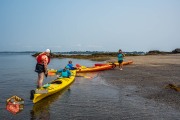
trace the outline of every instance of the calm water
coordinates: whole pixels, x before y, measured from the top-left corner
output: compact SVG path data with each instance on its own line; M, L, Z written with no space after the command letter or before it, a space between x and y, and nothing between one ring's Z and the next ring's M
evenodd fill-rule
M0 87L0 118L4 120L10 120L8 119L17 120L24 119L28 120L29 119L33 120L40 119L49 119L53 120L60 119L64 120L65 119L99 119L110 118L115 115L117 117L117 113L112 111L117 110L116 104L119 102L119 97L118 92L115 88L108 86L105 82L99 75L103 73L88 73L84 75L89 76L95 77L92 79L88 79L81 77L77 77L74 83L70 86L70 90L65 90L61 92L55 94L35 104L32 103L29 99L29 94L30 90L34 89L36 85L37 74L33 71L36 63L35 58L28 54L10 54L8 55L0 54ZM24 110L19 113L15 115L11 113L5 109L6 103L6 99L14 95L16 95L24 99L25 103ZM59 69L64 67L67 63L69 59L52 59L49 68ZM92 66L95 62L87 60L82 60L72 59L75 66L76 63L88 66ZM44 79L44 83L45 83L55 78L56 77L49 77Z

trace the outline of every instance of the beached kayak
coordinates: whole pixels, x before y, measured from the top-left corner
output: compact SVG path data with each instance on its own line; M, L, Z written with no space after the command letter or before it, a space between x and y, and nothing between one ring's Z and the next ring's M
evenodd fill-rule
M81 67L76 70L77 73L88 72L93 72L107 70L114 69L116 66L115 65L107 64L106 65L100 66L86 67Z
M110 62L108 63L98 63L94 65L97 66L103 66L109 64L115 64L116 66L120 64L117 62L112 62L114 63ZM123 65L128 65L133 63L133 61L125 61L124 60Z
M34 101L32 102L35 103L43 99L44 98L53 94L64 89L74 82L76 74L76 70L71 70L71 74L73 74L69 77L71 78L58 78L54 80L49 83L44 85L44 86L40 88L35 90L31 90L31 94L30 99Z

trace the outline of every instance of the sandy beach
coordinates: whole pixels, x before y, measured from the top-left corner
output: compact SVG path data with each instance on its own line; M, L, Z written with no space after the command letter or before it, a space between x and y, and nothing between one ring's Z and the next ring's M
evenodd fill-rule
M119 90L122 95L120 99L122 99L126 98L126 100L131 100L130 104L134 106L133 111L135 115L136 113L138 117L139 115L139 110L144 112L145 111L146 111L146 115L150 115L151 117L144 116L144 118L165 118L161 116L164 116L165 114L166 118L169 111L170 109L171 116L169 116L169 118L173 118L172 114L178 113L179 115L180 109L180 92L175 91L174 89L166 88L167 85L170 84L180 85L180 73L179 75L180 67L180 54L173 54L169 55L159 55L137 56L127 56L124 61L132 60L135 62L131 65L124 66L123 71L120 71L116 66L115 70L109 71L104 73L104 77L106 80L107 84L114 86ZM117 58L112 58L113 61ZM151 116L155 116L157 117L153 117ZM132 110L131 108L128 109Z

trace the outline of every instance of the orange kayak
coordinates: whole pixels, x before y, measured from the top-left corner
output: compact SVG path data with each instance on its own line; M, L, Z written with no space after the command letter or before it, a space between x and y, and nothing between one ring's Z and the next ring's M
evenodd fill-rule
M85 67L81 67L76 70L77 73L88 72L93 72L107 70L114 69L116 66L108 64L101 66Z
M110 64L112 65L113 64L117 65L116 66L120 64L117 62L112 63L114 62L108 62L110 63L98 63L94 65L97 66L102 66ZM133 63L133 61L127 61L125 62L124 60L123 65L128 65Z

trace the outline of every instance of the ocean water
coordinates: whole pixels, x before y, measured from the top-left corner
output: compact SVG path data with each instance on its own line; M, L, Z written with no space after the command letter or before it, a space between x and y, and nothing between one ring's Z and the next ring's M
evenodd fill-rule
M117 110L117 106L114 104L119 102L119 98L118 91L112 87L109 87L105 82L99 75L103 72L95 73L97 72L91 73L85 73L84 75L93 77L93 79L89 79L82 77L76 77L75 82L71 85L69 90L65 90L57 93L42 100L35 104L29 99L30 95L30 90L35 89L36 84L37 80L37 75L34 71L36 62L35 58L28 54L0 54L0 98L0 120L29 120L27 119L35 120L41 119L42 120L53 120L86 119L103 119L112 117L113 113L117 116L113 111ZM14 95L16 95L24 99L24 109L20 112L16 114L12 114L12 113L6 110L6 100ZM58 69L63 67L67 64L69 59L59 59L53 58L48 68ZM96 62L85 60L71 59L74 65L79 64L87 66L91 66ZM55 77L48 77L44 79L44 83L49 81L55 79Z

